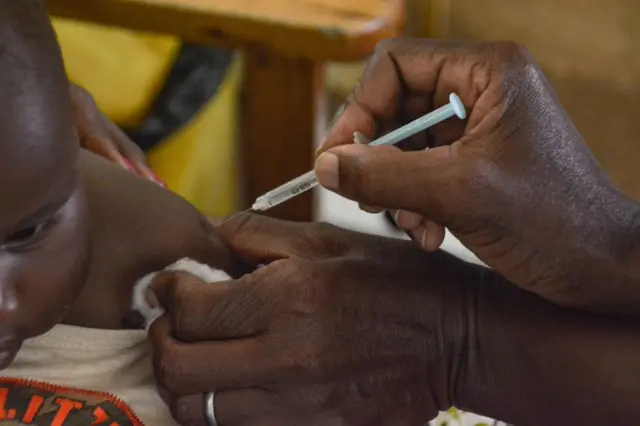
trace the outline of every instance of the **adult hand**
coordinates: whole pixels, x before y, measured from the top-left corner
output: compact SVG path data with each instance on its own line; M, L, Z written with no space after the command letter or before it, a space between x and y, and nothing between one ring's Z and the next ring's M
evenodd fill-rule
M74 111L76 127L80 141L82 147L116 163L143 177L160 184L163 184L147 165L145 156L141 149L131 141L123 131L100 112L93 98L86 90L74 84L70 84L70 95Z
M358 234L323 225L294 224L251 215L224 225L222 229L234 250L253 263L272 263L237 281L207 285L187 274L162 275L154 284L155 293L167 312L150 330L156 376L175 419L184 426L205 426L203 393L216 391L215 406L219 426L332 426L422 426L440 410L451 405L523 426L580 424L587 425L625 425L640 414L635 396L640 392L640 345L634 320L559 308L506 282L494 272L461 261L443 253L427 254L411 243Z
M215 391L216 415L220 426L249 425L282 426L307 425L340 425L421 426L450 405L450 385L464 358L460 352L467 325L462 304L467 300L455 282L466 279L470 268L443 254L430 255L407 242L362 235L325 225L294 224L249 215L243 220L239 218L221 228L234 250L250 263L267 265L236 281L206 285L188 274L162 275L153 285L158 299L168 312L150 328L156 375L177 421L184 425L203 425L203 392Z
M446 228L481 259L512 282L559 304L637 313L640 306L640 274L633 250L636 246L638 205L623 197L596 162L533 59L523 48L513 43L467 44L440 41L399 39L381 44L322 148L315 170L322 186L364 204L394 210L398 224L426 250L439 248ZM352 143L354 130L372 139L447 103L450 92L458 93L468 110L468 121L451 119L407 141L403 151L394 147L370 147Z

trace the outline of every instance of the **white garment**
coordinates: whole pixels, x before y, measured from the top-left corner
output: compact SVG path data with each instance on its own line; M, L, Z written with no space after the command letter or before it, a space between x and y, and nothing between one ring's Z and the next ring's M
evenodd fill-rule
M177 424L172 420L168 409L157 393L152 368L151 351L144 331L100 330L62 325L58 325L48 333L25 342L17 357L7 370L0 372L0 376L39 381L55 386L62 386L76 388L85 392L104 392L120 398L146 426L173 426ZM61 395L75 399L79 399L74 392L53 390L53 394L43 395L49 404L54 404L54 400ZM118 411L101 396L92 396L86 404L91 407L102 404ZM65 425L89 426L92 422L72 421L75 413L71 413ZM128 424L136 426L135 417L130 422L118 420L120 426ZM11 392L10 388L7 408L11 408ZM5 380L0 379L0 389L4 387ZM111 422L104 422L104 426L109 426ZM22 389L23 394L31 391ZM38 422L34 424L50 424Z
M8 369L0 373L0 401L0 425L17 425L24 424L78 426L176 426L166 406L157 393L152 367L151 351L144 331L114 330L100 330L62 325L58 325L48 333L25 342L17 357ZM208 283L223 281L229 279L228 274L189 259L182 259L164 270L189 272ZM147 329L155 319L164 312L161 308L149 306L146 296L147 289L157 272L143 278L134 286L133 305L145 318ZM19 383L6 378L25 379ZM33 417L27 422L31 407ZM75 389L60 389L61 386ZM94 392L102 392L110 395L98 394Z

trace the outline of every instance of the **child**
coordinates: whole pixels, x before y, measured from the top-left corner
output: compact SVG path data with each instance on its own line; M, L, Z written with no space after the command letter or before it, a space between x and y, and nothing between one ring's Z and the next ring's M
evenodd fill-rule
M0 180L0 368L0 424L75 425L174 425L156 389L144 330L126 330L134 281L149 273L160 269L186 256L233 274L236 260L208 223L189 204L160 187L79 149L73 125L68 86L59 50L43 4L37 0L0 0Z

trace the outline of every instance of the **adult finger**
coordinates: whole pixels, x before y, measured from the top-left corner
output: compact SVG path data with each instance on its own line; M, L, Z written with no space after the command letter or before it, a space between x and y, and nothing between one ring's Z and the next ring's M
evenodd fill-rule
M422 246L424 250L432 252L438 250L444 241L445 235L445 228L441 225L434 222L425 219L424 223L425 229L422 239Z
M192 394L194 395L179 396L170 398L167 402L171 414L174 420L179 424L185 426L209 426L205 417L205 394Z
M281 220L257 214L246 213L237 218L225 222L217 228L231 249L247 261L260 262L266 262L282 258L300 256L303 252L302 242L305 238L305 227L300 223Z
M241 389L239 390L232 390L215 393L214 400L214 412L216 419L220 425L229 426L235 426L246 425L256 420L269 415L272 396L263 390L257 389ZM209 426L205 419L206 394L195 394L176 397L170 404L170 410L174 419L180 424L186 426Z
M399 39L381 42L369 63L358 85L350 96L346 106L335 122L319 152L323 152L338 145L351 144L353 140L353 133L358 130L371 140L376 138L384 122L394 120L405 100L412 93L429 94L421 101L429 105L416 105L417 110L430 110L448 103L448 97L451 92L457 93L465 105L472 111L475 102L488 85L495 44L465 43L449 41L421 39ZM460 122L445 123L441 126L450 131L453 126L460 137L463 127Z
M259 270L236 281L205 283L187 272L165 272L155 278L150 287L158 302L168 314L171 321L173 336L182 342L194 342L211 340L241 339L246 337L259 335L268 327L273 305L263 296L261 287L257 284L265 272ZM271 271L265 267L266 275Z
M354 140L353 140L355 144L367 145L372 141L357 130L354 134ZM363 204L359 203L360 209L368 213L375 214L382 213L384 209L374 206L370 206Z
M264 342L257 338L252 338L218 341L206 341L195 343L185 343L175 339L170 319L165 315L154 322L149 331L148 337L153 349L153 364L156 379L161 386L174 394L194 394L229 389L261 386L278 376L278 357L272 355L271 350Z
M392 214L394 221L399 228L406 231L410 230L415 228L421 224L424 218L422 215L415 213L402 210L393 210Z
M447 204L442 202L452 194L463 174L457 164L455 150L450 147L439 147L426 151L404 152L394 147L372 147L356 145L344 145L322 154L318 159L315 168L319 183L326 188L348 198L364 204L380 206L389 209L402 209L422 214L436 220L442 216L442 206Z
M380 416L366 426L424 426L429 424L429 417L421 413L415 413L415 407L398 406L390 412Z
M396 210L392 212L393 218L399 228L407 232L410 238L426 251L435 251L439 249L444 240L445 234L445 230L444 226L430 220L419 214L402 210Z
M327 250L327 240L335 241L338 236L339 231L330 225L317 223L313 224L285 221L254 214L244 214L242 216L224 223L217 228L233 251L246 261L254 263L267 263L275 260L287 258L316 259L330 257L337 255L336 250Z
M446 231L444 226L424 218L422 218L418 225L405 230L410 239L424 250L429 252L436 251L440 248L444 241Z

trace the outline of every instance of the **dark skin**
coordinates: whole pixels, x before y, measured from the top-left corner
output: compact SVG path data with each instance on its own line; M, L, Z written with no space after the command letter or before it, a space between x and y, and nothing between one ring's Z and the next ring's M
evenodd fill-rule
M558 101L553 90L527 50L514 43L461 43L448 41L400 39L381 43L323 146L316 167L319 181L327 188L363 204L395 211L398 224L426 250L438 249L446 226L466 247L516 285L559 304L609 312L638 313L640 305L640 274L638 251L640 210L635 202L623 196L594 159L585 142ZM409 153L393 147L371 147L353 144L353 132L357 130L372 139L449 102L449 93L457 92L468 110L468 120L451 119L401 145Z
M81 153L80 167L84 175L91 231L91 241L93 256L85 288L65 319L66 323L96 328L123 328L122 319L126 317L130 307L132 284L142 276L161 269L183 257L188 257L226 271L237 276L239 264L213 226L187 202L159 186L130 173L103 159L85 151Z
M234 257L205 219L188 203L153 183L80 149L74 125L76 121L60 53L46 12L39 2L30 1L18 2L1 0L0 6L0 95L3 100L0 116L0 176L5 184L0 186L0 368L9 365L23 340L43 333L59 322L89 327L120 329L129 309L133 282L147 274L160 269L183 257L190 257L234 274Z
M217 409L222 424L296 425L331 424L421 424L452 403L521 424L626 424L636 413L638 342L634 321L564 310L517 289L493 273L462 263L441 253L429 255L407 243L359 235L324 226L275 222L250 216L220 228L234 250L253 263L273 263L235 282L208 287L188 276L173 275L156 284L157 297L169 311L152 329L157 374L175 416L185 424L202 425L202 392L218 390ZM19 31L3 44L2 68L6 73L0 88L6 107L0 110L0 174L8 184L1 186L0 316L5 344L3 362L11 361L13 346L59 322L115 328L129 305L127 295L134 279L186 255L232 271L233 258L206 227L206 222L183 202L118 169L79 154L64 72L44 12L18 4L19 13L4 21L23 29L21 18L30 17L44 37L36 42ZM178 215L195 219L180 227ZM158 219L151 217L150 207L158 208ZM24 220L42 211L36 222ZM112 301L111 310L98 310ZM130 252L119 252L125 242Z
M92 96L84 88L70 83L69 88L76 130L82 147L111 161L141 176L164 186L164 184L156 174L147 165L146 158L141 149L132 141L127 136L123 131L100 112Z
M222 426L247 425L422 425L440 410L454 405L520 425L624 425L639 414L637 402L640 343L637 318L582 312L573 308L638 314L640 283L636 259L638 206L620 193L594 159L529 53L513 43L465 44L424 40L399 40L382 44L329 136L315 167L320 182L326 187L366 205L401 211L398 220L420 247L403 242L355 234L325 226L278 222L243 215L220 229L235 252L251 263L272 263L236 281L209 287L187 274L167 274L156 281L155 290L168 313L152 327L156 372L175 416L185 424L204 425L201 392L216 391L216 412ZM429 151L410 152L352 144L355 129L371 139L446 103L450 92L458 92L469 112L467 122L452 120L406 142L402 147L408 150L433 146ZM465 264L441 253L426 254L441 243L444 225L496 272Z
M222 426L374 425L379 426L420 426L451 405L523 426L624 425L640 414L636 396L640 389L640 340L637 320L561 308L513 285L492 271L466 263L442 252L428 253L410 242L359 234L323 224L300 224L247 215L219 228L233 249L249 262L270 264L236 281L208 286L186 273L162 275L154 283L155 291L168 313L152 326L150 338L154 346L156 373L175 418L183 425L204 426L202 392L216 391L216 415Z

